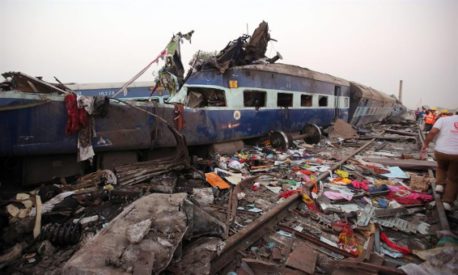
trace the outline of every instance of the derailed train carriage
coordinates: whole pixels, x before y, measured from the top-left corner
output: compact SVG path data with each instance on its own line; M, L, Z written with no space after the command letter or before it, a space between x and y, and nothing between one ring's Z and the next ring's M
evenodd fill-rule
M174 108L175 104L184 104L183 113L184 127L179 131L184 135L189 146L206 145L248 139L263 136L274 130L288 133L301 132L309 125L325 128L338 118L348 121L357 126L384 119L394 110L397 103L394 99L372 89L333 76L294 66L282 64L258 64L230 68L223 75L214 69L202 70L192 75L178 93L169 100L169 104L132 101L136 106L165 118L169 124L175 124L176 113ZM76 162L77 136L67 136L64 131L67 119L63 95L48 86L38 84L41 80L25 77L21 74L22 81L14 81L10 83L32 83L35 90L13 85L10 91L0 92L0 126L2 134L0 138L0 155L4 171L13 163L19 170L25 183L36 183L50 178L82 173L81 168ZM172 134L165 125L144 113L119 103L111 103L108 107L108 116L101 118L95 118L96 137L91 138L97 160L94 165L98 168L110 168L121 163L137 161L149 151L154 149L175 146L176 142Z
M397 110L399 103L396 99L372 88L355 82L351 82L350 85L351 100L349 114L350 118L349 123L356 126L361 126L376 121L380 121L392 115L396 115L395 112Z
M398 112L400 103L393 98L368 87L330 75L291 65L273 63L275 59L259 62L259 58L264 56L265 47L268 40L267 25L262 22L264 33L255 32L250 40L245 36L230 43L219 55L216 66L203 66L189 75L178 92L172 95L167 102L154 102L142 100L133 100L122 102L113 98L105 98L104 115L92 116L94 135L83 141L93 148L95 156L90 169L110 169L120 164L150 159L157 148L173 148L181 141L176 137L184 137L188 146L205 146L262 137L273 131L281 131L287 133L303 133L311 129L317 131L330 125L337 119L342 119L358 126L387 118L393 111ZM26 184L34 184L54 178L83 174L83 168L76 160L81 151L79 134L68 135L65 130L69 122L69 112L65 98L74 91L60 85L55 85L21 73L6 73L7 81L1 84L0 99L0 151L1 177L15 178ZM252 40L261 41L261 46L256 46Z
M349 82L336 77L295 66L282 64L257 64L233 67L222 73L215 69L208 69L199 71L191 76L180 91L174 96L170 98L169 103L184 104L184 118L185 124L182 132L190 145L202 145L247 139L266 135L269 131L274 130L288 132L301 132L305 126L313 124L323 127L329 126L336 118L347 120L350 100ZM168 139L160 138L156 141L159 146L167 146ZM170 119L170 114L162 113L161 115Z

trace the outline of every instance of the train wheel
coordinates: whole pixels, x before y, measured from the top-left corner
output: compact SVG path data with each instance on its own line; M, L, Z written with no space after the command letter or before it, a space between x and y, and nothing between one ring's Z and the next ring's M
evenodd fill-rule
M322 133L319 127L315 124L307 124L304 128L302 132L303 135L305 135L304 140L306 143L311 144L316 144L320 142L322 135Z
M269 135L269 139L271 144L273 148L285 150L289 148L292 144L292 140L291 136L281 131L272 131Z

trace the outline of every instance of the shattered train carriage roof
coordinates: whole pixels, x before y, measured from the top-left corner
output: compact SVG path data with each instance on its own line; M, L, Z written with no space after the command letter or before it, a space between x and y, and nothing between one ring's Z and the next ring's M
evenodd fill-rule
M348 86L350 85L350 82L344 79L340 78L327 74L318 72L304 68L299 66L279 63L274 63L272 64L255 64L233 67L238 69L245 70L256 70L282 74L313 79L315 80L333 83L337 85Z

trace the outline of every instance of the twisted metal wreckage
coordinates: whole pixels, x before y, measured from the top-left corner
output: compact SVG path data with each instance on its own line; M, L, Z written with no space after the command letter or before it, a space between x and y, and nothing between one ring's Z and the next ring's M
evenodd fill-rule
M265 58L265 50L270 39L267 24L263 21L251 36L243 36L231 42L216 56L207 60L196 59L186 77L181 62L180 44L183 39L190 40L192 33L175 35L164 51L118 90L120 94L153 64L162 58L167 59L152 92L161 86L171 92L170 105L118 100L115 93L109 100L96 100L78 108L78 101L64 102L72 92L62 83L54 85L21 73L8 73L3 75L10 80L2 84L0 118L1 126L11 134L0 137L0 157L20 160L27 172L23 179L25 183L43 182L46 176L34 171L53 166L47 173L62 178L58 184L44 184L35 191L18 193L15 198L4 201L7 224L2 227L0 267L7 272L57 272L73 274L150 274L154 273L195 274L300 274L344 272L411 274L415 270L449 271L449 264L456 260L456 247L433 248L434 233L443 234L439 242L448 243L454 238L439 198L427 193L435 162L406 159L417 147L421 138L414 123L376 125L370 130L354 129L392 116L399 117L405 108L394 99L366 86L291 65L273 64L282 57ZM66 176L81 173L75 166L75 145L83 143L80 137L63 135L66 126L72 133L95 130L96 134L82 145L92 145L96 154L92 168L99 169L72 181ZM216 154L207 158L189 156L188 145L202 145L263 137L270 133L269 139L262 138L232 154ZM153 149L173 146L176 152L160 158L153 158ZM327 138L321 139L325 126L329 126ZM434 229L436 216L443 231ZM406 175L400 168L417 170ZM428 203L436 201L437 212ZM422 265L413 254L426 261ZM75 119L69 123L66 113ZM90 120L83 111L94 115Z
M82 174L81 167L75 160L75 152L81 161L94 159L90 169L112 169L117 165L150 159L152 150L159 148L171 148L177 146L176 138L185 137L188 146L209 146L213 144L237 144L236 141L258 138L269 134L272 130L285 132L282 136L289 137L290 133L298 133L308 140L317 142L321 135L321 129L328 127L337 119L342 119L357 126L391 117L399 116L406 108L393 98L366 86L296 66L275 63L281 56L270 58L264 56L270 37L267 24L263 21L250 37L245 35L231 42L217 55L203 60L197 55L192 67L185 77L181 57L180 42L191 38L193 32L175 35L165 49L144 68L121 87L118 92L108 98L78 96L62 83L54 85L21 73L4 73L8 81L4 82L0 94L0 129L5 135L0 136L0 158L9 164L7 176L19 179L25 184L35 184L56 178ZM121 100L116 95L126 92L128 87L153 64L165 58L165 65L160 71L153 92L161 85L171 95L167 103ZM171 131L174 125L179 132Z

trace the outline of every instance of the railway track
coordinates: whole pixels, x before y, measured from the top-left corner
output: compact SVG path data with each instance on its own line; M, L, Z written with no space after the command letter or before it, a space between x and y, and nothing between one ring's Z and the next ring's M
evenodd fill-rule
M301 193L295 193L284 201L277 205L269 211L262 215L258 219L227 239L225 246L220 255L211 261L211 274L217 274L237 258L237 253L249 247L258 240L262 238L271 228L275 226L288 214L290 210L295 208L299 204L301 197ZM299 236L313 243L321 245L335 253L339 254L346 257L350 257L351 254L343 250L327 245L320 241L320 239L310 234L301 234L304 236ZM343 164L356 155L371 146L376 139L374 138L367 142L362 146L355 150L342 160L332 166L330 170L333 171L337 169ZM317 182L324 179L329 176L330 172L328 171L320 174L317 178ZM300 232L292 232L298 236ZM284 226L280 226L284 229L289 230Z

